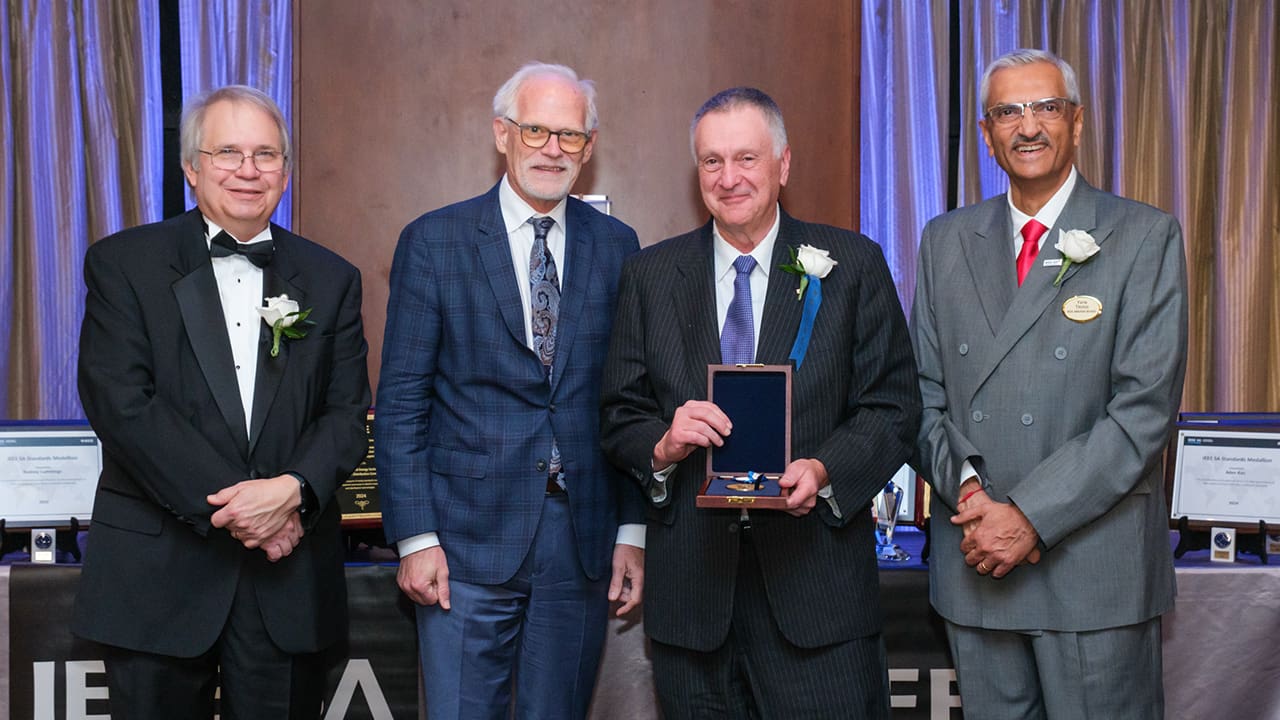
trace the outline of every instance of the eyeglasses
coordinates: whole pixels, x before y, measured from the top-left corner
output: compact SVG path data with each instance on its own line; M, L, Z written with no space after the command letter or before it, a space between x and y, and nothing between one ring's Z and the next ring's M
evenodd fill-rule
M228 171L235 171L239 169L246 158L251 159L259 172L266 173L282 171L286 157L283 153L275 150L259 150L252 153L246 153L234 148L221 148L213 151L198 150L200 153L210 156L212 164L217 168Z
M1065 98L1052 97L1028 102L998 104L987 109L985 113L986 117L999 125L1011 125L1021 121L1025 113L1029 109L1034 117L1043 121L1049 121L1061 119L1065 114L1067 106L1077 104Z
M539 149L545 146L552 135L558 136L558 143L561 151L571 154L581 151L587 144L591 136L587 133L571 130L563 130L553 131L539 125L521 124L507 116L503 118L517 127L523 144L532 149Z

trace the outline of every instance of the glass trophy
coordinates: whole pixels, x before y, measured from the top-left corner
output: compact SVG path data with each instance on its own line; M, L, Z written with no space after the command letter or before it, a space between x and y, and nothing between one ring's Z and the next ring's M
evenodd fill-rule
M875 501L877 556L881 561L900 562L910 559L909 554L893 542L893 537L899 510L903 497L903 490L890 480Z

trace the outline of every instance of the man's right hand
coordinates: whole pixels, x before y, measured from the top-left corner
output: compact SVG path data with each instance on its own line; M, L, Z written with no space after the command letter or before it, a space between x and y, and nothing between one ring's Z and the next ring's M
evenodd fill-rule
M448 581L449 572L444 551L439 545L415 552L401 558L397 578L398 586L416 604L427 606L438 604L445 610L450 610L450 591Z
M671 425L654 448L652 467L656 469L666 468L683 460L699 447L722 446L725 438L731 433L732 426L727 416L713 403L708 401L689 400L676 410Z

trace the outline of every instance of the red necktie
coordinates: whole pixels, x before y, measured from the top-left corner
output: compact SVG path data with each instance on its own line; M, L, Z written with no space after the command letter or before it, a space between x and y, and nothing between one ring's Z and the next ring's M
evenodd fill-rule
M1049 229L1033 218L1022 227L1021 234L1024 239L1016 263L1018 285L1020 287L1034 262L1039 250L1039 239Z

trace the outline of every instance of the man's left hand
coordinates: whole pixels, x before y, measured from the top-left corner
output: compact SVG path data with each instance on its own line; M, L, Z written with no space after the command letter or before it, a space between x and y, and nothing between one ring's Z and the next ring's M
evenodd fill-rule
M209 504L221 507L210 517L213 527L225 528L247 548L254 549L281 530L289 518L301 506L301 488L296 476L287 474L265 479L244 480L206 497Z
M953 524L971 528L961 542L960 548L968 565L976 568L979 574L988 574L997 579L1003 577L1024 562L1033 564L1039 561L1038 534L1027 518L1015 504L994 501L979 490L960 512L950 519Z
M612 576L608 591L608 598L611 602L622 601L621 605L615 613L619 617L623 616L641 603L643 596L644 574L644 550L635 546L621 543L615 545L612 563Z
M260 547L266 554L269 561L274 563L288 556L298 545L303 535L302 522L299 513L295 512L289 515L284 526L278 532L262 541Z
M779 485L784 488L792 488L787 500L786 512L797 517L804 516L815 507L818 491L829 484L829 478L824 464L820 460L809 458L801 458L790 463L779 481Z

